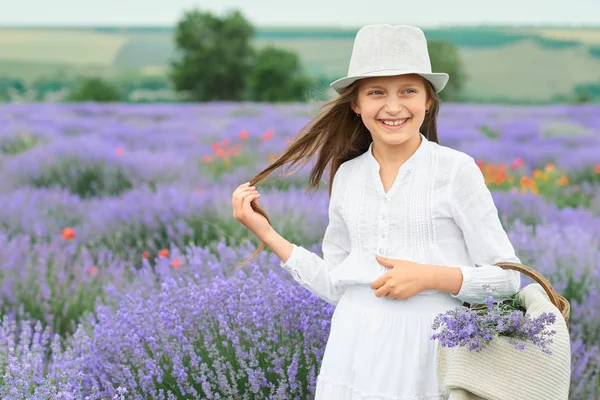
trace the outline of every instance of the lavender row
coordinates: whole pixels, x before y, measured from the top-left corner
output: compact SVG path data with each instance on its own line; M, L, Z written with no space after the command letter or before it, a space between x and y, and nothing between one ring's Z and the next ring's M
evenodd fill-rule
M227 174L241 178L249 170L257 170L268 163L270 157L277 156L317 110L317 106L304 104L281 106L244 104L217 104L207 105L163 105L141 106L113 105L7 105L0 107L0 151L10 156L4 163L0 177L18 180L11 187L23 183L44 184L43 170L49 167L60 170L61 162L77 164L80 169L97 167L112 180L119 172L134 186L141 182L157 183L173 180L202 180L208 171L224 167L219 165L228 154L238 163L225 168ZM525 161L526 170L543 167L550 162L574 175L594 176L594 167L599 164L600 142L600 108L596 105L528 108L446 105L439 116L439 135L441 143L466 152L480 160L509 164L519 157ZM214 165L205 165L204 157L212 157ZM306 177L307 169L301 173Z
M75 233L74 242L79 244L108 246L126 256L138 259L143 251L157 252L173 243L178 246L185 246L190 243L205 246L223 239L231 245L252 237L244 227L233 219L230 206L231 194L238 183L224 183L218 186L191 188L179 183L161 185L154 189L144 187L130 190L120 196L85 200L64 190L24 188L0 195L0 225L8 236L28 235L38 240L49 240L60 237L63 228L72 228ZM306 243L319 241L326 227L328 197L325 189L307 193L302 189L290 188L285 191L268 189L261 190L261 202L271 217L275 228L290 240ZM517 221L532 226L551 223L567 226L574 225L592 234L600 235L600 203L596 202L588 209L558 208L539 196L528 194L495 192L494 197L503 221L508 228Z

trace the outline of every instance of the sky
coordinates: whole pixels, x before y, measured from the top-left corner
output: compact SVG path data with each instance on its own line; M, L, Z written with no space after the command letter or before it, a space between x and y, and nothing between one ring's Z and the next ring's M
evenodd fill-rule
M299 0L293 1L275 0L137 0L0 0L0 25L42 25L46 26L117 25L151 25L174 26L185 10L197 8L219 14L231 9L239 9L254 26L326 26L353 27L375 23L408 24L426 27L493 24L512 25L589 25L600 26L600 0L511 0L493 1L471 0L380 0L376 1L362 0Z

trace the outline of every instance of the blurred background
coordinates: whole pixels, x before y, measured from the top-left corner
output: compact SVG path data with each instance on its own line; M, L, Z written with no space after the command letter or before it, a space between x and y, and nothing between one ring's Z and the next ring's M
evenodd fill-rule
M140 102L175 102L185 100L301 101L329 96L328 83L345 74L355 33L360 26L371 23L412 24L423 28L430 43L434 71L446 71L453 75L448 90L443 93L444 100L457 102L519 104L582 103L600 101L600 3L596 0L577 0L566 5L560 1L531 0L527 2L510 0L498 5L471 0L402 3L392 0L350 3L339 0L280 3L274 0L249 2L212 0L207 1L179 0L160 2L106 0L102 1L58 0L51 2L2 0L0 16L0 101L11 102L90 100Z

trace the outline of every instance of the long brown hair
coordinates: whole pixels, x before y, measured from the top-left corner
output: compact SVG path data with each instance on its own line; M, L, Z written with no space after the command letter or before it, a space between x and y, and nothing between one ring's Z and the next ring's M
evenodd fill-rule
M372 141L371 134L363 123L361 118L356 115L350 106L358 99L359 80L355 82L336 98L324 104L319 115L303 128L295 139L278 159L250 180L250 185L254 186L264 180L275 170L287 164L291 167L298 164L305 166L313 156L317 154L316 162L311 171L307 191L318 189L320 181L325 170L329 164L330 175L328 192L331 197L333 177L341 164L366 152ZM428 140L438 143L437 128L437 117L439 110L439 99L433 87L429 81L423 79L427 92L427 99L432 101L426 114L420 130ZM254 211L265 217L270 225L270 219L262 207L252 200L251 206ZM265 248L266 244L262 243L240 267L244 266L252 260Z

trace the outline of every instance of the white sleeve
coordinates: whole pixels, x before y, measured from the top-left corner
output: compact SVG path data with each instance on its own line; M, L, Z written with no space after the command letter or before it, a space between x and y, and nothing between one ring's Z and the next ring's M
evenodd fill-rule
M513 247L502 225L490 191L486 186L484 176L473 158L469 157L469 161L458 166L452 189L451 207L454 219L462 231L467 248L471 259L475 265L465 266L459 266L463 275L463 281L462 286L458 294L453 296L465 302L474 303L482 303L489 296L499 299L504 299L515 294L519 290L521 282L520 272L510 270L504 270L494 264L501 262L521 262L516 255Z
M348 231L341 214L342 198L340 180L340 167L333 179L332 192L329 204L329 222L325 232L322 244L322 258L303 247L293 244L293 251L287 262L281 262L281 266L290 272L294 279L302 286L332 305L336 305L343 294L344 289L333 284L330 278L330 272L345 260L350 252L350 239Z

